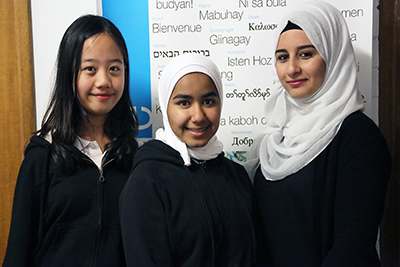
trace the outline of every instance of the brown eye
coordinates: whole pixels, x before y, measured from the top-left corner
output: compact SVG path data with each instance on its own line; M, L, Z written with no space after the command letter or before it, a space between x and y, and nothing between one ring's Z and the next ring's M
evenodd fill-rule
M182 106L188 106L190 103L188 101L184 100L185 101L180 101L178 104Z
M214 100L210 99L206 99L205 101L204 99L204 104L207 105L212 105L214 102Z
M285 54L279 54L281 55L277 55L276 58L277 61L284 61L289 59L289 55Z
M313 56L313 53L311 52L302 52L300 55L301 58L309 58Z
M95 68L90 66L86 67L83 69L90 72L95 71Z

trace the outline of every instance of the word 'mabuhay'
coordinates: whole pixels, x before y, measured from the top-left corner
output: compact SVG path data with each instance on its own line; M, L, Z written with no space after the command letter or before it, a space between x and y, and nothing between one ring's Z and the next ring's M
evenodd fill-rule
M202 20L229 20L229 19L241 21L243 17L244 11L241 12L237 11L232 11L226 10L225 12L215 11L217 10L212 11L208 11L208 10L204 12L200 10L199 13L199 19Z

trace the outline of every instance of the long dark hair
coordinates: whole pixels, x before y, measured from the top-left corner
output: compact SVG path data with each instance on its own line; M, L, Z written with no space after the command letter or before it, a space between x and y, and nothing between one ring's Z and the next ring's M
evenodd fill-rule
M104 17L93 15L85 15L75 20L65 32L59 47L58 53L56 78L51 100L43 120L41 129L36 132L43 138L51 134L52 142L52 154L55 161L65 172L72 172L76 166L82 163L83 155L74 146L74 141L76 140L79 127L82 123L87 121L86 112L81 106L74 88L77 88L77 79L80 68L83 45L88 38L101 33L106 33L110 35L117 44L122 54L125 67L125 80L123 93L120 100L108 115L104 125L104 133L110 138L111 142L106 145L107 153L113 156L117 164L125 169L130 168L133 156L138 147L135 137L138 131L138 119L130 99L129 88L129 62L127 48L123 36L115 25L110 21Z

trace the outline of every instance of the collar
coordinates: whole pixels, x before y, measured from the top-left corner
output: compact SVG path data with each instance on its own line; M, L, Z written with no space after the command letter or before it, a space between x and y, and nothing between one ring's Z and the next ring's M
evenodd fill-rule
M101 150L100 146L98 145L97 141L89 141L77 136L77 138L74 143L74 146L80 151L91 159L98 167L98 168L102 168L101 167L102 160L105 154Z

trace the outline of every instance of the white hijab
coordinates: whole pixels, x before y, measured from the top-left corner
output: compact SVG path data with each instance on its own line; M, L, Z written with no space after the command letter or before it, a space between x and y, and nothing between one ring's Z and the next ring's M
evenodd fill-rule
M223 151L223 145L214 135L205 146L196 148L189 147L175 135L170 126L167 113L168 102L176 84L183 76L190 73L199 72L208 75L213 81L215 85L222 105L223 98L222 83L219 70L215 64L209 59L198 54L187 53L177 57L167 64L163 71L159 82L158 91L159 101L163 117L164 130L161 128L156 131L156 139L164 142L179 152L186 166L190 166L190 157L200 160L209 160L218 156Z
M266 108L266 113L268 125L262 135L258 137L249 156L256 156L245 165L252 178L259 163L265 179L274 181L282 179L298 171L309 163L323 151L330 143L338 131L343 120L353 112L364 109L364 104L361 95L358 90L356 78L356 65L355 56L346 23L340 12L330 4L320 1L310 1L297 7L282 19L275 32L273 47L277 46L279 36L289 21L301 27L307 36L326 63L326 70L324 82L317 92L310 97L301 99L294 99L288 94L279 81L274 67L274 83L269 104Z

